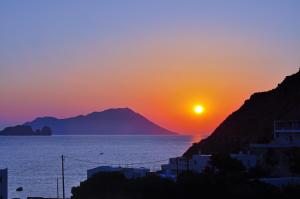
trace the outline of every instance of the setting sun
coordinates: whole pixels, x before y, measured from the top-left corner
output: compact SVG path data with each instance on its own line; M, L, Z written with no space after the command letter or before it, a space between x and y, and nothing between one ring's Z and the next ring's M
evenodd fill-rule
M194 112L197 114L202 114L204 111L204 107L201 105L196 105L194 108Z

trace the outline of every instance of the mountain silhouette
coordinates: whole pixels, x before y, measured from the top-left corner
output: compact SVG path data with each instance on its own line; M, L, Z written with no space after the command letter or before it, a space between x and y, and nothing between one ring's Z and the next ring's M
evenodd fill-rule
M300 120L300 71L297 73L286 77L283 82L278 85L275 89L265 92L255 93L236 111L227 117L214 131L209 137L196 143L185 152L184 156L188 157L198 152L207 153L224 153L237 152L246 147L251 143L267 143L271 141L273 137L273 125L275 120Z
M164 128L163 128L152 122L143 116L135 112L128 108L119 108L115 109L111 109L105 110L101 112L94 112L87 115L80 115L80 116L63 119L58 119L54 117L46 117L38 118L30 122L26 122L25 125L29 125L34 129L38 129L44 126L49 126L52 130L53 134L60 135L105 135L168 135L172 135L177 134Z

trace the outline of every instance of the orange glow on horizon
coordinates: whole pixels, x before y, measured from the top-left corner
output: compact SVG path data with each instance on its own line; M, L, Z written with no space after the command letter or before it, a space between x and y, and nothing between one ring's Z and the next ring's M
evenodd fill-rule
M174 33L172 37L163 34L147 36L125 42L122 46L114 45L109 42L102 45L89 46L86 44L79 48L72 60L58 59L48 63L43 60L35 60L29 65L36 66L28 70L28 74L34 74L35 78L21 75L13 77L19 79L8 86L0 85L2 93L0 107L1 111L0 120L12 122L18 121L22 123L43 116L52 116L62 118L104 110L109 108L128 107L141 114L157 124L180 134L191 134L204 137L211 133L226 117L238 108L254 92L272 89L287 74L291 74L294 70L283 72L277 69L268 82L264 79L270 76L269 71L263 67L267 65L275 67L281 63L278 55L271 44L269 48L259 48L262 40L250 35L245 41L243 34L222 34L218 31L217 35L212 34ZM203 106L202 115L200 108L196 118L194 107L197 103ZM43 70L39 69L39 65L44 65ZM79 49L90 49L85 52ZM47 72L47 76L41 75ZM11 81L7 77L7 82Z

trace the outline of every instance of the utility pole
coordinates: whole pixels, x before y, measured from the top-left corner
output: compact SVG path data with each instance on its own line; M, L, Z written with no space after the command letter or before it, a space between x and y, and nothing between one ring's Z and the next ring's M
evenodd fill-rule
M176 179L177 179L179 174L178 163L178 157L176 157Z
M59 199L59 178L57 176L57 183L56 181L57 185L56 189L57 188L56 192L57 190L57 199Z
M61 156L62 160L62 187L63 191L62 189L63 193L63 199L65 199L65 189L64 174L64 156L63 155Z

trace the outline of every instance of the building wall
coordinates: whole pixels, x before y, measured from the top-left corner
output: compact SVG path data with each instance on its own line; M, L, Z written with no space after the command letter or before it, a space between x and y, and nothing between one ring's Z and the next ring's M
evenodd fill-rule
M211 156L212 155L194 155L190 161L190 169L195 172L200 173L208 166Z
M292 144L296 144L296 143L300 144L300 121L294 120L296 121L275 121L274 124L274 138L273 143Z
M190 159L183 157L172 158L170 159L168 164L164 165L162 165L162 169L165 173L174 174L179 174L185 171L192 171L198 173L200 173L208 166L211 155L206 155L196 154Z
M0 199L8 199L8 174L7 169L4 169L0 170Z

